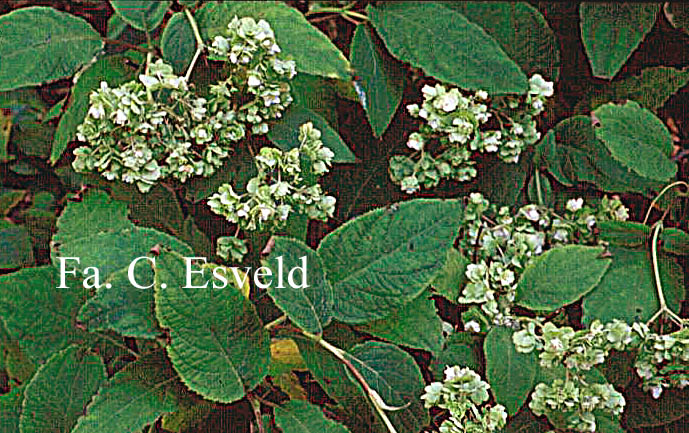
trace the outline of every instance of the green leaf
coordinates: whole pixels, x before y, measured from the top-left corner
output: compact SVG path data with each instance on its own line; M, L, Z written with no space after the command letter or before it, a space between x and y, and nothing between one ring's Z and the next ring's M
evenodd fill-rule
M325 417L321 408L305 401L293 400L275 408L275 421L277 426L285 433L345 433L350 431L346 427L336 422Z
M301 73L296 75L290 83L291 93L297 106L303 107L315 112L325 119L336 130L339 124L338 119L337 109L342 102L341 99L350 97L349 92L354 93L354 97L353 101L358 101L352 82L325 78L318 76Z
M0 396L0 433L17 433L19 430L19 421L22 408L22 404L24 397L24 386L12 389L9 393Z
M364 99L361 101L375 136L379 137L385 132L400 104L403 92L406 72L397 61L386 52L378 38L374 36L366 25L359 25L356 29L350 50L350 55L352 67L363 89Z
M682 230L674 228L666 228L661 231L660 236L663 250L669 253L679 255L689 255L689 234Z
M432 353L440 353L443 342L442 321L436 311L434 301L428 297L429 293L426 291L416 298L384 318L357 327L359 330L402 346L426 350Z
M72 433L116 433L141 431L147 424L152 424L162 415L176 410L178 397L175 386L178 382L169 364L161 352L157 352L152 354L148 354L129 364L101 386L97 394L87 407L85 416L80 417Z
M188 20L183 12L177 12L170 18L163 31L161 38L161 48L164 59L173 66L175 73L180 74L184 74L192 59L197 48L194 33Z
M567 245L548 250L543 254L535 258L525 269L517 284L515 304L537 311L552 311L576 301L596 287L610 265L611 261L600 257L605 248L576 245Z
M600 106L593 114L601 125L595 129L596 137L605 143L614 158L633 171L642 176L659 181L666 181L676 175L677 165L669 159L672 149L672 139L669 132L661 120L648 110L640 107L638 103L630 101L623 105L608 104Z
M66 108L58 124L53 140L50 162L54 164L58 161L70 142L75 139L77 126L83 122L88 111L89 103L89 96L92 91L98 89L101 81L106 81L110 87L116 87L131 79L134 71L125 64L125 57L120 55L101 58L81 73L71 92L70 98Z
M324 327L330 323L333 298L331 285L326 279L320 257L317 253L302 242L297 240L283 237L275 237L275 243L265 263L272 271L272 280L267 290L269 295L280 309L285 312L291 321L300 328L313 334L321 334ZM301 278L305 270L307 287L301 287ZM288 277L294 273L293 281L297 287L292 286ZM305 258L305 263L300 259Z
M168 247L186 256L193 256L191 248L177 239L164 233L151 229L137 227L127 219L127 208L124 202L112 200L103 192L96 190L87 193L81 202L69 202L57 223L57 232L53 238L52 261L59 267L59 257L78 257L80 261L66 260L66 270L76 269L79 274L90 266L99 269L99 284L94 297L88 300L79 313L79 318L92 330L114 330L126 336L141 338L153 338L160 333L153 316L153 290L136 288L128 279L128 268L136 258L146 256L155 247ZM152 283L149 261L141 260L135 265L134 274L138 285L147 286Z
M456 332L449 335L442 350L432 362L432 369L437 380L442 380L445 368L457 365L461 367L468 367L479 372L482 368L482 363L476 347L480 345L480 341L469 332Z
M600 239L613 245L631 247L638 247L644 245L650 236L651 229L647 225L640 223L624 221L608 221L599 221L596 226L600 231Z
M27 122L22 125L15 125L12 132L12 140L15 148L20 149L24 155L46 159L49 157L51 150L51 144L55 130L53 126L36 122Z
M104 46L99 34L82 18L52 8L37 6L17 9L0 17L0 26L3 30L0 36L0 91L35 85L71 76L83 65L88 63Z
M112 14L108 20L107 25L107 35L106 33L108 39L118 39L121 34L126 30L127 24L121 17L121 16L117 14Z
M324 145L330 148L334 152L333 162L340 163L351 163L355 162L355 156L336 131L329 125L325 119L315 112L303 107L293 104L287 110L279 121L272 125L267 135L270 140L278 147L285 151L299 146L299 128L303 123L312 122L315 128L319 129L322 134L321 139Z
M202 200L215 193L222 184L227 183L231 183L235 189L241 193L249 179L255 176L257 173L253 158L251 154L245 146L242 146L237 149L228 157L220 168L211 177L195 177L187 181L186 193L187 199L196 202Z
M169 0L152 1L142 0L110 0L111 5L117 14L127 23L134 28L142 31L149 32L157 28L162 21L171 3Z
M425 289L445 263L447 251L452 245L463 209L461 202L454 200L440 200L416 199L369 212L341 226L323 239L318 250L325 268L326 274L333 287L334 295L333 317L345 323L363 323L384 317L418 296Z
M548 423L540 420L529 410L522 410L513 417L510 417L503 433L546 433L552 430L551 429Z
M83 349L76 346L71 346L63 350L55 353L46 363L41 366L26 387L22 413L20 419L20 433L67 433L71 432L78 419L84 412L88 403L106 377L106 369L99 357L86 353Z
M617 319L632 323L636 321L647 321L659 308L653 271L653 267L646 251L611 246L612 262L608 271L594 290L585 297L582 304L583 312L582 322L589 323L595 319L607 322ZM681 267L668 255L660 254L658 264L665 297L669 307L677 313L684 293L683 273Z
M21 349L32 359L39 362L45 361L54 351L62 349L80 336L80 332L74 327L74 317L84 298L84 290L80 287L72 286L66 289L59 289L60 281L57 270L48 266L33 268L27 268L13 273L0 276L0 315L3 319L11 337L19 343ZM74 283L68 280L67 285Z
M433 280L432 285L436 292L452 302L456 302L467 279L465 272L470 261L465 257L455 248L451 248L447 252L446 262Z
M349 351L351 361L372 389L376 391L387 405L398 407L409 405L403 409L386 413L399 432L416 432L429 423L429 417L419 398L425 385L419 367L409 354L393 345L380 342L370 341L356 346ZM351 380L355 380L348 371Z
M53 105L46 113L42 123L45 123L53 119L60 117L62 114L63 108L67 101L67 96Z
M186 269L184 257L172 252L164 252L156 258L155 273L155 293L156 315L161 326L170 330L171 342L166 348L172 364L184 383L193 391L212 401L227 403L239 400L262 380L267 373L270 355L269 338L251 302L233 287L213 288L211 282L204 288L200 288L210 276L195 274L191 281L194 288L185 285ZM198 267L191 267L191 271L198 271Z
M607 102L611 101L622 102L626 100L632 100L637 102L643 107L655 112L664 106L668 99L689 83L689 68L678 69L665 66L657 66L643 69L641 74L603 85L597 85L582 95L582 100L576 105L575 112L587 113Z
M129 218L139 226L149 227L164 231L173 234L177 234L182 231L185 217L175 192L168 189L159 184L155 185L146 193L142 193L133 185L122 183L116 183L111 189L113 198L127 203L130 211Z
M34 263L33 248L29 234L24 226L16 225L4 220L0 220L0 269L8 269L19 268L25 265L30 265Z
M384 41L389 51L400 60L423 69L427 74L440 80L471 90L483 89L492 94L505 93L525 93L527 89L527 77L519 67L484 29L468 20L464 15L437 3L417 2L395 2L383 3L368 9L370 21Z
M215 253L214 247L204 232L198 228L192 216L188 215L184 222L182 231L179 235L180 239L192 247L193 251L198 255L204 257L213 257Z
M496 158L487 162L482 175L478 177L477 190L483 194L490 202L514 208L519 205L524 201L522 192L526 186L527 176L534 170L531 166L532 155L532 151L527 149L521 154L517 163L507 163Z
M514 62L518 64L527 76L537 73L552 81L558 80L560 64L559 43L548 23L538 10L526 2L486 2L471 1L467 2L444 2L443 4L465 16L468 20L480 26L499 43L501 48L507 53Z
M547 168L557 181L567 186L571 186L581 182L594 184L598 189L609 192L635 192L649 196L653 195L653 191L661 188L664 183L643 177L633 172L615 159L605 145L596 136L590 118L586 116L574 116L564 120L551 129L537 146L537 160Z
M658 3L592 3L584 2L579 7L582 39L594 76L609 79L615 76L654 25L659 7Z
M277 42L285 55L290 56L295 60L298 71L321 76L348 80L350 76L349 69L349 62L327 36L311 25L299 11L280 2L263 2L236 1L227 3L207 3L195 14L204 40L211 40L217 35L225 33L228 24L234 16L243 17L248 16L258 19L264 19L269 23L274 31Z
M494 327L488 333L484 342L484 351L486 362L486 376L497 402L504 405L509 415L514 415L524 403L534 386L538 365L538 360L535 351L527 354L517 352L512 341L513 330L503 327Z

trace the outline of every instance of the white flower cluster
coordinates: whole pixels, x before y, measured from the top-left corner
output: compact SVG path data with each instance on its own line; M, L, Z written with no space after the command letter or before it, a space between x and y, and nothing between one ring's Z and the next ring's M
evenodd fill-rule
M333 215L336 199L324 194L318 180L324 173L328 172L334 153L322 144L320 131L309 122L301 125L299 135L300 145L286 152L275 148L263 147L255 157L258 174L247 182L245 194L237 194L230 184L223 184L216 193L209 198L208 204L212 211L223 216L229 221L248 231L263 230L273 230L282 227L292 212L304 213L309 219L326 220ZM225 256L237 250L236 245L229 241L224 241L218 255Z
M422 187L431 188L437 185L441 179L453 179L461 182L469 180L477 175L472 158L475 153L497 153L504 162L517 162L520 154L527 145L535 143L540 137L534 118L543 111L546 98L553 96L553 83L546 81L537 73L529 79L530 88L526 95L520 97L508 96L494 98L492 108L487 107L488 93L480 90L467 97L456 88L447 89L444 85L424 86L422 90L424 101L421 106L413 104L407 106L409 113L414 117L423 119L424 123L419 130L408 137L407 146L417 152L409 156L397 155L390 159L390 174L393 182L398 183L405 192L414 193ZM482 130L481 126L487 123L492 116L496 118L494 129Z
M489 384L481 379L479 375L469 368L462 368L456 366L446 368L444 382L434 382L425 387L425 392L420 398L425 401L425 408L436 407L448 410L450 414L449 418L442 423L439 429L441 433L487 433L499 431L506 425L507 415L504 407L498 404L491 407L484 405L489 399Z
M643 389L650 392L654 398L659 398L664 388L676 387L685 388L689 383L689 326L671 334L661 335L651 332L646 325L638 323L633 325L641 340L639 351L636 359L635 366L637 373L643 380Z
M624 409L625 403L624 397L609 384L588 384L583 381L568 379L556 379L551 384L539 383L535 388L531 396L529 407L536 416L546 415L550 418L554 416L560 419L564 417L566 423L564 427L583 432L596 432L596 418L593 411L600 411L616 416L620 415Z
M193 176L211 176L228 156L233 144L244 138L248 128L256 135L268 132L268 121L278 118L291 101L289 81L295 74L294 62L281 60L276 57L279 50L269 25L264 21L257 23L251 18L234 18L228 26L228 38L217 37L212 51L230 64L229 79L211 86L209 99L196 95L183 77L175 75L171 66L159 60L149 65L147 73L140 75L138 81L132 81L112 89L103 81L99 90L91 93L88 113L84 121L77 129L77 139L88 144L75 150L74 169L78 172L98 172L110 180L118 179L135 185L145 193L159 180L173 178L183 182ZM228 51L222 51L224 41L228 42ZM238 59L233 56L236 51L242 53Z
M548 249L561 245L573 243L584 244L597 244L594 228L597 221L606 220L625 220L628 216L628 211L618 199L603 198L596 209L583 205L583 199L571 199L563 216L559 216L551 209L532 204L523 206L513 216L507 207L495 208L479 193L471 193L463 217L464 236L460 241L460 248L465 251L474 251L474 262L467 267L466 274L468 280L457 302L468 304L480 304L481 310L497 324L509 319L510 309L516 293L517 280L530 261Z
M226 61L228 65L229 73L228 79L211 86L210 90L219 109L225 112L232 112L239 122L251 124L253 134L263 134L268 132L268 121L280 118L284 110L292 101L289 82L296 74L295 61L279 59L278 55L281 51L276 41L274 33L269 24L264 20L255 21L252 17L239 18L235 16L229 24L225 35L219 35L215 37L210 48L211 58Z

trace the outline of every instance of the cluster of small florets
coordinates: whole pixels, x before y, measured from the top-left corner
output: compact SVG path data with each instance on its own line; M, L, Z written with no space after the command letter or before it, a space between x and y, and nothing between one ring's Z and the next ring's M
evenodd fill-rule
M529 407L536 416L546 415L551 419L560 419L564 417L566 425L564 427L583 432L596 432L596 418L593 411L600 411L616 416L620 415L624 409L625 403L624 397L609 384L588 384L580 380L564 379L556 379L550 385L543 383L537 384L531 396Z
M309 122L301 126L299 135L300 145L286 152L273 147L263 147L255 157L258 174L247 182L245 194L237 194L229 183L222 185L217 192L209 198L208 204L213 212L223 216L230 222L237 224L239 228L248 231L273 231L282 227L292 212L305 214L308 218L325 221L333 215L336 200L333 196L325 195L317 180L329 170L334 154L329 148L322 144L320 131ZM237 249L241 244L236 241L223 240L220 244L219 255L226 257L231 255L236 259L244 254Z
M583 205L583 199L573 199L568 202L564 213L560 216L549 208L532 204L522 207L513 215L507 207L498 208L492 205L479 193L471 193L465 210L462 225L465 233L458 246L464 251L471 251L474 263L468 265L466 272L468 282L464 287L458 302L466 304L479 304L483 312L497 324L504 324L509 318L509 312L515 297L517 282L524 269L530 261L550 248L571 243L593 245L598 243L594 230L596 223L603 220L626 220L629 213L619 200L604 198L596 209Z
M487 91L478 91L466 97L458 88L448 89L440 84L423 86L424 101L421 106L413 104L407 106L407 110L414 117L423 119L424 123L419 130L408 137L407 146L416 152L410 156L396 155L390 159L390 174L393 181L401 185L402 190L412 194L422 188L433 188L443 179L453 179L461 182L474 178L477 174L472 157L475 153L496 153L504 162L517 162L520 154L527 145L535 143L540 137L534 118L543 111L546 98L553 95L553 83L545 80L537 74L530 78L530 88L525 97L497 97L489 110ZM494 114L498 129L481 130L481 126L486 124Z
M651 332L646 325L638 323L634 325L641 342L635 365L636 372L643 380L643 389L650 392L655 399L659 398L664 388L674 387L679 388L685 388L689 383L689 326L670 334L661 335Z
M294 62L281 60L276 57L279 50L270 27L263 19L257 23L251 18L236 18L228 25L227 38L219 37L215 38L213 51L219 59L229 61L229 79L211 86L209 98L199 97L189 86L185 77L175 75L171 66L159 60L149 65L145 74L140 75L138 81L132 81L111 89L105 81L101 83L100 89L90 94L90 107L84 121L77 129L77 138L88 144L75 150L74 169L79 172L97 171L110 180L118 179L135 185L145 193L159 180L173 178L183 182L193 176L211 176L228 156L234 144L244 138L248 129L256 135L268 132L268 121L279 118L281 113L292 100L288 82L295 74Z
M450 414L449 418L442 423L439 429L441 433L488 433L498 431L506 425L507 414L504 407L498 404L491 407L484 404L489 400L489 384L482 380L480 376L471 369L454 366L446 368L444 382L434 382L425 387L425 393L421 396L426 408L435 407L448 410Z
M211 86L210 91L214 98L215 109L227 113L232 113L239 122L250 124L253 134L264 134L268 132L268 121L280 118L284 110L292 101L289 82L296 74L295 61L279 59L278 54L282 51L276 42L274 32L265 20L256 21L249 17L239 18L235 16L229 24L225 35L219 35L215 37L210 48L211 58L228 62L229 78Z

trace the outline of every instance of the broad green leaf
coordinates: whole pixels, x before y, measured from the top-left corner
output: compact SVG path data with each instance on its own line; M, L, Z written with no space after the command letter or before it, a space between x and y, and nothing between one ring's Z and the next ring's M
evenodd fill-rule
M507 163L497 158L487 161L482 175L478 177L477 190L483 194L490 202L514 208L524 203L523 193L529 173L534 170L531 166L532 156L532 151L528 149L521 154L517 163Z
M382 3L374 7L369 7L369 20L383 40L391 53L400 60L423 69L427 74L440 80L471 90L483 89L492 94L507 93L525 93L528 87L526 75L491 36L480 26L471 22L463 15L438 3L414 1L416 2L394 2Z
M26 265L30 265L34 263L33 248L29 234L24 226L15 225L5 220L0 220L0 269L8 269L19 268Z
M67 433L71 432L78 419L84 412L88 403L106 378L106 372L105 367L99 357L86 353L84 349L75 346L71 346L61 351L57 352L44 364L40 367L31 381L27 384L24 394L23 410L20 419L20 433Z
M527 198L530 203L539 203L544 206L552 208L554 205L555 199L550 181L548 177L540 171L537 171L532 174L527 187Z
M605 248L576 245L567 245L548 250L543 254L535 258L525 269L517 284L515 304L537 311L552 311L576 301L596 287L610 265L611 261L600 257Z
M644 245L649 238L651 230L647 225L640 223L624 221L611 221L601 221L597 223L597 227L600 231L600 239L613 245L631 247L638 247Z
M598 189L608 192L633 192L651 196L663 186L663 182L656 181L641 176L631 171L615 159L605 145L597 138L590 118L586 116L576 116L565 119L550 130L537 146L537 161L544 165L557 181L567 186L571 186L583 182L594 184Z
M91 401L86 409L86 414L79 419L72 433L116 433L141 431L147 424L152 424L162 415L176 410L178 397L176 386L178 382L174 372L162 353L158 352L144 356L129 364L101 386L96 396Z
M648 110L640 107L638 103L630 101L623 105L605 104L596 109L593 114L600 124L595 130L596 137L605 143L614 158L633 171L640 175L653 180L666 181L676 175L677 165L669 159L672 148L672 139L669 132L661 120Z
M22 408L22 403L24 399L24 386L12 389L9 393L0 396L0 433L17 433L19 430L19 421Z
M286 150L299 146L299 128L303 123L312 122L315 128L319 129L322 134L321 139L324 145L330 148L334 152L333 162L340 163L351 163L355 162L355 156L337 132L329 125L325 119L315 112L303 107L293 104L287 110L279 121L272 125L267 135L270 140L281 149Z
M320 257L315 251L302 242L297 240L283 237L275 237L275 243L265 263L272 271L271 279L266 278L266 284L270 283L267 289L269 295L280 309L285 312L291 321L300 328L313 334L321 334L324 327L328 325L331 320L333 298L331 285L326 279ZM302 278L306 279L306 287L302 287ZM290 284L290 276L294 285Z
M659 3L594 3L584 2L579 7L582 40L595 77L606 78L610 79L614 77L654 25L659 7Z
M513 330L503 327L494 327L488 333L484 342L484 351L486 362L486 377L497 402L504 405L509 415L514 415L524 403L534 386L538 365L538 359L535 351L527 354L517 352L512 341Z
M552 30L545 19L535 7L526 2L506 2L502 1L490 2L471 1L467 2L455 2L450 1L442 3L465 16L468 20L480 26L499 43L501 48L507 53L514 62L518 64L527 76L539 73L549 80L557 80L559 76L560 61L559 44Z
M403 306L398 310L383 318L357 327L360 330L402 346L426 350L434 354L440 352L443 343L442 322L436 311L434 301L428 297L429 292L427 291Z
M189 215L184 221L182 230L179 234L179 238L190 246L196 254L202 257L213 257L215 254L214 246L203 231L199 229L191 215Z
M392 344L370 341L353 347L349 352L352 363L359 371L371 388L376 391L387 405L397 407L409 405L397 411L387 412L389 418L400 432L416 432L429 423L428 414L419 398L425 385L419 367L410 355ZM351 380L355 380L348 370L348 372Z
M416 199L369 212L341 226L323 239L318 249L328 278L333 287L334 297L333 317L345 323L363 323L386 316L421 294L445 263L447 251L452 245L463 209L461 202L453 200Z
M185 216L175 192L168 189L159 184L154 186L146 193L141 193L134 185L122 183L116 183L111 189L111 193L113 198L127 203L130 211L129 218L139 226L149 227L164 231L171 234L178 234L183 230Z
M448 367L458 365L461 367L468 367L478 372L482 369L482 363L476 347L481 347L480 340L469 332L455 332L448 337L444 344L442 351L438 353L436 358L433 359L432 365L434 376L437 380L441 380L444 375L444 370Z
M111 199L105 192L95 190L87 193L81 202L69 202L57 222L57 232L53 238L52 261L59 268L59 257L76 257L80 260L65 260L65 269L76 270L79 277L89 266L99 269L99 284L94 297L88 300L79 313L79 318L92 330L114 330L123 335L141 338L153 338L159 334L153 314L153 289L138 289L128 278L128 269L135 259L146 256L156 247L160 248L167 247L186 256L193 256L191 248L176 238L153 229L135 227L127 218L127 208L124 202ZM142 286L149 286L152 282L149 260L139 260L134 269L135 282ZM94 275L91 270L88 275Z
M669 253L679 255L689 255L689 234L682 230L674 228L666 228L661 231L660 236L663 250Z
M29 86L33 86L71 76L83 65L89 62L104 46L99 34L82 18L48 7L36 6L17 9L0 17L0 59L0 91Z
M84 290L72 281L67 281L68 289L60 289L60 280L57 270L48 266L33 268L27 268L13 273L0 276L0 315L3 319L11 337L19 343L21 349L32 359L39 362L45 361L54 351L60 350L79 337L81 333L74 327L74 317L84 298Z
M107 26L107 35L106 33L108 39L118 39L120 35L124 32L127 26L127 22L122 19L121 16L115 13L108 19Z
M134 287L128 277L128 269L124 268L114 272L106 279L101 288L97 289L96 294L86 302L80 310L77 319L90 330L113 330L124 336L139 338L154 338L162 334L153 315L153 288L141 289ZM139 261L134 268L134 278L139 285L147 287L153 283L153 273L149 261Z
M132 79L134 70L125 64L125 57L121 55L115 55L102 58L98 60L79 75L78 79L72 89L70 97L65 110L58 124L54 137L50 158L50 162L54 164L59 160L70 141L75 139L77 126L82 123L88 111L90 93L99 88L101 81L107 82L110 87L115 87Z
M626 430L621 427L619 420L615 419L610 415L606 413L596 413L596 431L600 433L626 433Z
M345 433L350 431L346 427L336 422L325 417L321 408L305 401L292 400L284 404L275 408L275 421L277 426L281 429L283 433Z
M146 32L150 32L159 26L163 19L171 3L170 0L149 1L145 0L110 0L111 5L117 14L128 24L134 28Z
M43 120L41 121L44 123L61 116L63 109L67 101L67 96L56 103L47 111Z
M336 80L304 73L301 73L296 75L290 83L291 93L297 106L303 107L315 112L325 119L334 129L338 129L339 122L337 110L341 103L343 98L350 98L349 92L354 93L354 102L358 101L353 85L351 81Z
M277 42L285 55L290 56L295 60L298 71L331 78L350 79L349 62L327 36L311 25L299 11L280 2L263 2L236 1L225 3L207 3L195 14L202 35L206 41L211 40L217 35L224 33L229 23L234 16L243 17L248 16L258 19L265 19L274 31Z
M397 61L388 54L383 47L381 42L366 25L359 25L356 29L350 50L351 63L354 73L358 77L364 96L361 101L375 136L379 137L384 133L391 121L401 101L403 92L406 72Z
M51 144L55 130L54 126L35 122L27 122L21 125L15 125L12 132L12 140L15 148L20 149L23 154L40 158L45 160L49 157L51 150Z
M164 252L156 258L155 273L155 293L156 315L161 326L170 330L171 343L165 348L176 371L187 386L208 400L227 403L239 400L259 383L267 373L270 355L269 338L251 302L233 287L213 288L210 282L204 288L200 288L210 277L206 271L205 276L194 274L191 282L194 287L186 285L186 267L184 257L173 252ZM199 271L198 266L192 266L191 271Z
M655 112L663 106L669 98L689 83L689 68L678 69L665 66L656 66L643 69L640 74L628 78L603 85L596 85L582 95L582 99L575 108L575 112L586 113L605 103L612 101L621 102L627 100L632 100L637 102L643 107Z
M173 66L175 73L183 75L190 64L196 50L196 42L192 28L187 18L183 12L176 12L167 23L161 37L161 48L164 59Z
M582 304L583 312L582 322L589 323L595 319L607 322L617 319L632 323L636 321L647 321L659 309L659 304L651 260L646 250L638 250L619 247L611 247L612 262L608 271L594 290L585 296ZM681 267L668 255L660 254L658 260L659 269L665 297L669 307L675 312L679 311L680 301L683 297L684 292L683 273Z
M113 200L105 192L98 190L89 190L84 195L81 201L69 202L58 220L57 225L58 230L53 239L56 244L65 244L82 239L91 237L101 233L111 233L126 229L131 229L134 225L127 218L127 207L125 202Z
M451 248L447 252L446 262L432 281L432 285L436 292L452 302L456 302L467 280L465 273L468 265L471 262L455 248Z

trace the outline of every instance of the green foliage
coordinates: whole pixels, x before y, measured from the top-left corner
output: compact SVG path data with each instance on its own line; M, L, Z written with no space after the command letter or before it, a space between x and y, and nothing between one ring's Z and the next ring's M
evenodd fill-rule
M659 9L658 4L648 3L582 3L579 8L581 23L581 35L593 72L593 76L610 79L614 77L653 26Z
M49 7L31 7L17 10L0 17L0 26L4 29L0 38L0 55L3 60L0 67L0 91L35 85L71 76L83 65L89 63L103 46L99 35L85 20Z
M383 209L372 211L342 226L324 238L318 249L328 279L332 284L334 296L333 317L346 323L361 323L384 317L419 295L426 287L443 264L459 219L462 213L462 205L456 201L447 201L418 199Z
M689 414L689 321L686 317L687 199L686 62L687 7L679 3L616 3L285 1L109 1L96 8L86 0L39 7L12 1L0 7L0 413L0 433L194 432L234 429L266 432L413 433L680 432Z
M408 3L390 2L369 8L370 19L391 53L402 61L423 69L426 73L443 81L457 85L463 88L475 90L483 89L491 93L524 93L528 87L526 75L485 30L470 21L463 15L440 4L432 2L414 2ZM453 65L463 65L459 69Z
M269 339L253 306L239 291L230 286L220 290L214 289L200 273L196 273L191 281L193 288L185 285L185 259L175 252L164 252L156 259L155 279L156 316L161 326L169 330L172 342L166 348L168 356L181 379L188 387L208 400L229 403L240 399L266 376L269 359ZM205 353L205 357L199 357L198 353ZM200 272L197 266L195 271Z
M546 252L534 260L525 270L518 282L516 304L538 311L553 311L563 306L573 303L592 290L598 284L610 265L610 260L601 257L605 248L574 245L567 245ZM578 274L579 269L587 269L585 275Z

